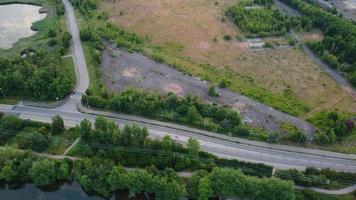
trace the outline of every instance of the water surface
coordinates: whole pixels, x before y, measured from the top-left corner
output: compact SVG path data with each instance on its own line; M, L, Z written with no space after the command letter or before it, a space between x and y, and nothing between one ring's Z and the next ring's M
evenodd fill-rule
M44 19L47 15L44 13L40 13L39 11L41 7L37 6L22 4L11 4L7 5L0 5L0 48L6 49L11 48L13 44L21 38L27 37L31 36L37 32L31 30L31 27L34 22Z
M75 181L71 183L67 183L60 185L56 188L49 189L43 190L38 188L32 184L26 184L21 187L15 189L11 188L7 185L1 185L0 194L0 200L10 200L147 200L143 194L139 194L134 198L128 198L128 191L123 191L118 193L107 199L98 196L92 195L87 194L83 189L78 182Z

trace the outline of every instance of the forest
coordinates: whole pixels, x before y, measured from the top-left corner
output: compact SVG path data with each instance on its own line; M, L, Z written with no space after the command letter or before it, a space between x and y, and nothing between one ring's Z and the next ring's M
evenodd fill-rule
M309 42L308 45L315 53L327 63L334 68L345 74L346 77L353 86L356 86L356 59L355 55L356 49L356 25L337 15L332 14L318 7L300 0L281 0L281 1L298 10L311 21L313 26L321 30L325 36L321 42Z
M51 101L65 98L72 90L75 82L75 77L70 75L73 69L70 69L71 66L63 66L65 65L61 57L65 54L70 46L71 36L67 31L62 29L60 22L60 18L64 16L64 10L62 1L56 0L51 0L49 7L51 15L56 15L44 20L42 25L39 21L39 32L36 34L41 34L45 38L40 38L41 40L40 45L32 45L35 47L28 47L22 50L20 54L6 57L0 56L0 98L24 97L32 100Z
M72 76L68 76L67 68L63 67L60 52L49 52L43 49L33 50L29 49L24 51L22 57L18 57L11 59L0 59L0 81L1 89L0 97L5 98L15 96L23 96L29 98L34 98L43 101L61 99L66 97L71 91L75 81Z

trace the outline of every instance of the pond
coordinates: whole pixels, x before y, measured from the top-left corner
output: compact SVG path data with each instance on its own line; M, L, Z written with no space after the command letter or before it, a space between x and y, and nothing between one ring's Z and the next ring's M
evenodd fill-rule
M50 189L41 190L32 184L26 184L20 187L10 187L7 185L1 184L0 191L0 199L13 200L25 200L23 199L30 200L105 200L107 199L98 196L92 195L87 194L83 189L78 182L75 181L71 183L66 183ZM123 191L116 194L112 197L107 200L141 200L146 200L145 195L139 194L134 198L129 198L128 195L129 195L128 191Z
M11 4L7 5L0 5L0 48L7 49L11 48L13 44L21 38L27 37L31 36L36 33L36 32L31 29L32 24L37 21L39 21L45 18L47 14L43 13L40 13L40 6L36 6L23 4Z

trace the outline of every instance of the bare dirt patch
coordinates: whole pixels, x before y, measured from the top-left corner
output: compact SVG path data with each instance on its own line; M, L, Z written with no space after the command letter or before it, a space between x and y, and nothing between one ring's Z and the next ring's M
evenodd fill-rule
M311 109L310 113L323 109L330 109L337 108L343 111L350 111L356 107L356 101L340 88L335 81L324 72L308 57L299 49L285 49L256 52L249 52L247 44L236 39L236 35L241 35L236 26L224 17L224 11L227 6L234 4L236 0L179 0L117 0L116 2L110 1L101 1L101 9L107 11L113 23L132 31L138 32L141 36L147 36L152 43L160 45L164 51L175 57L181 57L198 63L221 67L228 67L242 76L251 78L254 84L273 94L281 94L288 87L295 93L297 97L306 103ZM316 33L305 33L305 39L321 37ZM224 41L224 35L231 35L232 41ZM184 86L182 89L184 94Z
M175 94L179 96L182 96L182 93L183 91L181 86L175 83L169 83L171 84L167 84L169 85L165 87L165 92L168 93L170 92Z
M107 45L102 57L102 63L100 68L104 83L110 91L117 92L123 91L132 87L146 90L159 92L165 94L172 92L178 95L183 96L191 95L200 97L202 101L214 102L223 105L228 105L240 112L243 117L244 121L253 126L262 128L268 131L278 131L280 122L286 122L294 124L306 132L311 137L314 130L312 126L300 119L278 111L244 96L234 93L227 89L217 88L217 92L221 95L218 97L210 97L208 93L210 83L191 76L186 75L172 68L154 61L138 53L129 53L109 45ZM130 66L135 66L136 71L135 76L125 76L123 72L127 71Z
M123 76L128 77L132 77L137 76L137 68L127 68L123 70Z
M323 39L323 35L321 31L319 30L315 30L308 32L304 32L298 33L298 37L300 38L302 42L307 42L305 41L312 40L321 41Z

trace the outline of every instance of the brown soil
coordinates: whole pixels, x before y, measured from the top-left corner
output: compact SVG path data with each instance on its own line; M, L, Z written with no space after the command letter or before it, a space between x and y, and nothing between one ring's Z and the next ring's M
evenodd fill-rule
M123 70L123 76L128 77L135 77L137 74L137 68L127 68Z
M182 94L183 91L181 86L177 84L173 83L169 83L171 84L167 84L169 85L165 87L165 92L169 93L170 92L180 96L182 96L183 92Z
M248 45L234 37L241 34L236 26L223 16L226 7L236 2L235 0L151 0L117 0L115 1L102 1L100 8L108 12L112 22L129 30L138 32L141 36L146 36L154 43L162 46L164 51L168 51L172 55L194 60L200 63L206 63L220 67L226 66L244 76L253 79L254 83L272 93L281 93L288 87L311 108L311 113L318 110L336 108L349 111L356 107L356 101L346 92L341 89L334 80L324 72L309 58L299 49L286 49L255 52L248 51ZM316 32L304 33L301 37L317 39L323 37ZM225 41L223 38L226 33L232 37L232 41Z

